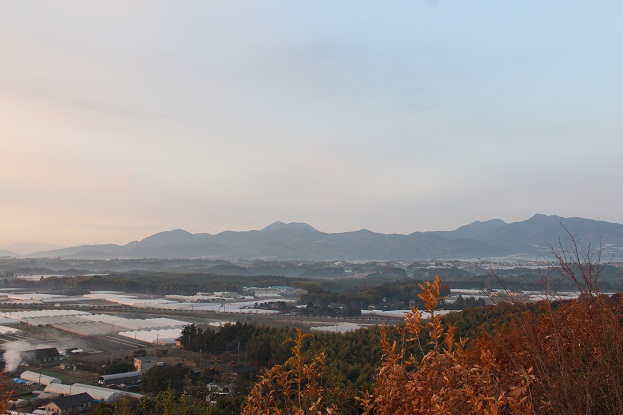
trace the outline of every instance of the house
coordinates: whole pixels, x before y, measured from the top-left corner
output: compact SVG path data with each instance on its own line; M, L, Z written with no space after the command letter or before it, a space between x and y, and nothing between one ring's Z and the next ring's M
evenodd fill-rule
M239 375L246 376L250 378L252 378L256 376L259 372L259 368L257 366L251 365L250 366L246 366L238 367L234 368L234 372Z
M50 411L59 415L72 414L76 414L87 410L91 408L93 399L88 393L84 392L79 394L62 397L53 400L45 406L45 411Z
M146 373L149 369L157 364L157 360L155 356L143 356L139 357L134 357L134 366L137 371L141 373Z
M22 352L22 356L27 363L34 364L41 364L60 360L61 355L56 348L43 348L39 349L34 349Z

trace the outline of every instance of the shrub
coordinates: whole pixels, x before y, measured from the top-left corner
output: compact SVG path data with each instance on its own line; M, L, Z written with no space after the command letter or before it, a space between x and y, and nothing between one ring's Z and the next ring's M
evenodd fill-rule
M325 357L322 353L311 360L307 362L302 353L304 340L312 335L303 333L297 329L297 336L292 340L294 344L291 350L292 356L282 365L276 365L264 372L249 394L241 415L262 415L277 414L290 415L333 414L337 413L336 408L325 401L325 390L321 383L325 364Z
M529 389L534 380L531 369L518 366L503 366L491 349L483 348L467 349L467 340L454 338L455 326L444 327L438 311L442 281L437 276L434 281L422 284L420 298L432 316L425 324L422 320L422 312L413 307L406 317L406 324L402 330L400 344L389 341L384 329L382 333L383 360L379 369L374 390L360 399L365 414L375 415L444 414L532 414L533 410ZM432 347L419 362L415 356L427 346ZM421 343L423 329L429 330L428 345Z

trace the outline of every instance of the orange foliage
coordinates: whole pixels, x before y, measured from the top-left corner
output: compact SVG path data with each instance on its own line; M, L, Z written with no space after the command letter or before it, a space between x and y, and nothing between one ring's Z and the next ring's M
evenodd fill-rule
M305 415L338 414L337 409L324 402L324 389L321 383L325 361L325 354L321 354L308 363L302 355L303 342L311 334L303 334L297 329L297 337L293 339L294 345L291 350L292 356L282 365L276 365L265 371L251 391L247 399L242 415Z
M529 395L530 386L534 380L531 369L519 366L510 368L501 366L493 352L486 348L470 350L466 348L467 341L462 339L457 341L454 337L455 327L444 328L440 317L437 313L442 285L438 276L434 281L421 286L423 291L420 295L432 317L425 325L421 323L422 312L414 308L406 316L406 324L402 332L402 347L398 348L397 342L389 343L385 329L382 333L383 361L379 369L373 393L364 395L360 400L364 409L364 414L377 415L437 414L533 414L532 402ZM424 348L419 336L424 327L429 331L431 349L420 361L416 360L412 347Z
M545 301L539 304L536 310L514 313L509 324L470 342L465 339L455 339L455 326L444 326L438 311L442 281L437 276L434 281L423 284L420 296L432 316L428 321L422 321L422 312L415 308L405 315L405 326L399 330L400 340L391 342L384 326L381 333L382 359L372 392L365 392L359 399L364 415L471 414L475 415L532 414L623 414L623 296L601 296L596 289L585 290L578 300L561 302ZM330 391L324 390L321 381L325 360L322 354L306 363L301 354L303 342L307 336L298 331L292 350L293 356L283 365L278 365L265 372L248 397L243 415L274 414L337 414L337 408L325 402ZM428 334L426 343L422 334L424 329Z
M0 373L0 414L8 414L9 408L9 401L13 394L7 387L6 383L8 379L4 373Z
M583 296L579 300L565 302L560 304L544 302L540 314L527 313L492 337L481 339L480 344L492 347L497 355L508 364L533 367L537 381L532 386L532 395L541 412L559 414L579 413L606 414L623 413L623 330L620 297Z
M454 339L454 326L444 327L440 317L436 314L442 280L436 278L434 282L425 285L421 296L433 316L424 326L421 322L421 312L416 309L407 314L401 348L395 342L390 344L384 330L382 340L384 356L377 377L374 391L360 399L366 415L436 414L623 414L623 311L621 296L596 295L594 290L584 294L577 300L560 303L548 301L541 303L538 312L526 311L508 325L491 334L484 334L468 347L466 339ZM411 344L416 344L421 351L420 334L425 327L429 332L431 349L420 362L415 359Z

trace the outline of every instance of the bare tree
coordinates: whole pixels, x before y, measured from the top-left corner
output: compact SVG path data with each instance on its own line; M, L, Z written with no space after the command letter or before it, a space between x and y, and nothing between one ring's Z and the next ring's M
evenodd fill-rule
M594 251L589 243L586 251L580 250L576 237L565 227L561 224L567 233L570 246L564 246L561 239L559 237L558 249L549 244L550 251L554 257L554 261L553 265L562 278L573 284L573 286L579 294L591 297L598 296L600 292L598 284L599 274L607 264L602 264L601 259L603 252L603 248L600 241L599 247Z

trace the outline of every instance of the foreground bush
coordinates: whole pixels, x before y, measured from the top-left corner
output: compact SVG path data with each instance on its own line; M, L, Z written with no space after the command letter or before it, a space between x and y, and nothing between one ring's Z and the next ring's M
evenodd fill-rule
M550 296L535 306L527 307L522 304L512 304L508 323L471 341L454 338L455 326L444 326L437 313L441 289L441 279L423 285L420 297L433 317L425 324L421 321L422 313L416 309L407 314L401 340L391 343L386 335L382 336L383 357L372 393L364 393L361 402L365 415L437 414L623 414L623 303L621 295L608 296L599 294L598 277L600 269L600 255L581 255L572 237L572 249L554 252L560 276L573 286L579 295L577 300L561 302ZM426 329L430 339L423 344L421 333ZM422 354L423 358L418 360L414 357Z
M383 357L373 392L362 397L361 401L365 414L385 415L434 414L532 414L533 410L530 387L534 380L531 368L504 364L491 349L483 346L471 349L467 348L467 340L454 340L454 326L444 327L437 311L442 287L441 279L437 278L433 282L423 285L420 297L433 317L425 323L421 322L422 312L414 308L406 317L406 324L402 332L401 344L390 343L386 335L382 334ZM425 328L429 333L428 344L421 344L421 334ZM426 347L432 347L420 361L414 357Z
M371 391L361 393L359 399L364 415L458 414L488 415L517 414L623 414L623 297L619 294L611 296L601 295L596 288L595 265L588 259L567 268L569 278L575 278L581 296L575 301L556 301L551 297L535 305L511 304L500 309L508 311L508 322L471 340L455 338L455 326L443 324L438 308L441 300L442 282L439 278L423 284L420 296L432 318L422 321L422 312L413 307L395 341L384 328L381 333L382 359ZM265 372L248 397L243 414L290 414L294 415L339 413L339 408L329 403L332 390L323 386L332 383L323 379L324 355L306 363L300 353L306 336L299 332L292 350L294 356L283 365L278 365Z
M332 414L337 413L335 407L329 403L325 397L331 393L321 385L325 364L325 357L322 353L307 363L302 353L304 339L312 335L302 333L297 329L297 337L292 340L294 344L291 350L292 356L282 365L276 365L264 372L249 394L242 415L258 415L281 414L301 415Z

